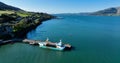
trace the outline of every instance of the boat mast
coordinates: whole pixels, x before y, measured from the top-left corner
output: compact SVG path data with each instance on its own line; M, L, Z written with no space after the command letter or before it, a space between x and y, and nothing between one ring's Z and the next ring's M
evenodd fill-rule
M61 41L57 44L60 46L62 45L62 40L59 40Z
M62 43L62 40L59 41Z
M50 41L49 40L49 38L47 36L46 42Z

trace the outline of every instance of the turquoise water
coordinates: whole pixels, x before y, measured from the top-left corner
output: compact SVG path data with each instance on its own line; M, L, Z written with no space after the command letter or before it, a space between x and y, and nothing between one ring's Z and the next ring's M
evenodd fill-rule
M38 46L33 46L26 44L19 43L6 45L0 47L0 63L120 63L120 17L116 16L88 16L70 15L56 15L65 19L55 19L44 22L43 23L43 24L39 26L34 30L28 33L27 36L28 39L43 40L45 40L48 36L50 40L54 42L58 42L61 38L64 43L68 43L75 47L75 49L71 51L58 51L46 49L39 48Z

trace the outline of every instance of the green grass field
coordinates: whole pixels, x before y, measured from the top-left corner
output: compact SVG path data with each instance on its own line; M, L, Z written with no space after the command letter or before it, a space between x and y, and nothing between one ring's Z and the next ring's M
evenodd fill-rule
M4 10L6 11L0 10L0 15L3 14L11 14L16 12L16 14L22 17L26 17L32 14L30 14L30 13L22 11L12 11Z
M16 12L17 14L18 15L22 17L26 17L30 15L29 13L25 12Z
M13 11L9 11L5 10L7 11L1 11L0 9L0 14L6 14L4 13L9 14L15 13Z

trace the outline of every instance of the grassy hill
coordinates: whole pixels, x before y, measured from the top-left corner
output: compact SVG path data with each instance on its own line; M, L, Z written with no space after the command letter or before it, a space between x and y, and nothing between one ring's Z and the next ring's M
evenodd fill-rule
M26 36L26 33L35 28L44 21L47 20L54 18L55 18L55 17L46 13L31 12L24 11L18 8L8 5L4 4L5 3L0 2L0 39L4 39L17 38L22 38Z
M15 12L11 11L5 10L7 11L0 10L0 15L3 14L8 13L6 14L11 14Z
M0 10L10 10L19 11L23 11L19 8L15 7L5 4L1 2L0 3Z

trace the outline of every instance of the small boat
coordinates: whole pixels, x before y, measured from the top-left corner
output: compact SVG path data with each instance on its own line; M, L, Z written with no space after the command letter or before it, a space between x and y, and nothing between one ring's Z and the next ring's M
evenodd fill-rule
M67 44L62 44L62 43L61 39L60 42L56 43L50 42L48 38L47 38L45 42L41 42L37 43L39 44L39 47L44 48L56 50L60 50L71 49L71 45Z

